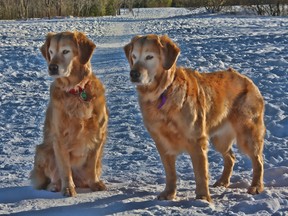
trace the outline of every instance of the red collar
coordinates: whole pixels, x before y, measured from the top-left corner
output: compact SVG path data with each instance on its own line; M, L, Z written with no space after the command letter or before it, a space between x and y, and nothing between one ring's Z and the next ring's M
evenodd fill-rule
M88 102L92 99L87 93L85 89L87 89L88 85L89 82L87 82L84 87L83 89L81 86L77 85L73 88L67 91L69 93L73 95L78 96L81 100L82 101Z

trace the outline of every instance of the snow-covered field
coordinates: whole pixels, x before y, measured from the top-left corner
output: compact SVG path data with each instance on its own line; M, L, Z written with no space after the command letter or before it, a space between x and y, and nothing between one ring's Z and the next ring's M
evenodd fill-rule
M162 9L135 10L135 18L128 14L118 17L86 18L76 18L52 20L0 21L0 214L35 215L209 215L243 215L247 214L260 215L288 215L288 30L288 17L260 17L240 15L211 15L183 9ZM211 71L233 67L249 77L257 84L266 101L265 121L267 128L264 151L265 165L265 191L258 195L253 196L246 193L246 189L251 181L252 166L249 159L235 148L237 161L235 166L230 188L210 188L214 204L195 200L195 184L192 166L188 154L180 155L177 161L178 187L178 198L173 201L156 201L156 195L164 189L165 175L159 156L153 142L144 128L138 105L135 87L130 83L128 65L122 48L135 34L167 34L179 45L182 51L178 61L178 65L195 68L201 71ZM41 142L44 117L49 95L48 89L51 81L47 74L46 63L39 50L48 32L67 31L79 30L84 32L98 45L91 61L94 71L105 85L108 106L110 111L109 134L105 149L103 161L103 179L108 187L107 191L94 193L84 189L78 189L77 197L63 198L60 193L34 190L30 185L28 177L33 164L35 146ZM222 171L222 157L211 147L209 153L210 186L214 183Z

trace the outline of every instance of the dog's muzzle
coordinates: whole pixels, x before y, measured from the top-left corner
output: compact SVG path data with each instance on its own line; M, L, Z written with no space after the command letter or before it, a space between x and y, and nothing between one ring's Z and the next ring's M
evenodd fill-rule
M55 75L59 75L59 68L57 64L50 64L49 67L49 73L51 76Z
M141 75L139 71L137 70L131 70L130 73L130 78L132 82L140 82L140 77Z

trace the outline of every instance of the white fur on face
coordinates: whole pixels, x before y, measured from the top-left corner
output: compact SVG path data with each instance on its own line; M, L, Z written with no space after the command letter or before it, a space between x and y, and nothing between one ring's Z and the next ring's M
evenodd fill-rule
M54 42L52 39L50 46L48 50L50 56L50 60L49 64L56 64L58 67L58 74L56 75L50 75L54 78L67 77L70 75L72 67L72 64L74 56L72 47L69 45L68 45L61 41L57 43L54 39Z
M139 82L135 83L137 85L148 85L153 82L157 69L158 68L160 63L159 56L158 54L151 51L144 51L140 52L140 49L137 49L137 47L131 52L132 62L131 69L133 70L137 70L141 73L140 74Z

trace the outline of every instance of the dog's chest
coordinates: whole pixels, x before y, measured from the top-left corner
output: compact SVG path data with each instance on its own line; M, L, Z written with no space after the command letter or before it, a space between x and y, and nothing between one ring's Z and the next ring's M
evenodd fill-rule
M93 107L90 103L90 102L81 101L81 100L73 96L68 98L64 101L64 110L68 116L77 118L82 119L90 119L93 113Z
M76 160L80 160L82 158L86 158L89 151L96 148L99 142L98 140L100 139L99 134L99 130L97 122L97 120L92 118L91 119L82 121L78 121L74 119L69 120L65 123L66 127L63 125L62 131L63 137L63 142L66 147L67 151L69 151L72 158L79 158Z
M178 111L168 113L164 110L160 110L154 107L147 107L144 109L142 109L144 123L151 136L157 144L163 145L163 146L169 154L177 154L180 152L185 150L189 144L189 140L193 139L193 134L195 133L193 125L193 121L192 115L188 116Z

